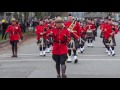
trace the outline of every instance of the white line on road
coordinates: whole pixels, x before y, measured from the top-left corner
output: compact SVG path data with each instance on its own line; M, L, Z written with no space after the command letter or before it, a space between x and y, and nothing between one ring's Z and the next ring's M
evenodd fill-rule
M37 61L54 61L51 59L20 59L20 57L18 61L18 59L9 60L5 59L7 60L0 60L0 62L20 62L29 61L27 62L32 61L34 61L32 62ZM120 61L120 59L79 59L79 61Z
M96 56L98 57L101 56L99 57L104 56L108 57L107 53L106 55L84 55L80 54L77 56L81 56L85 57L83 56L90 57L95 57L93 56L97 57ZM39 56L39 54L18 54L18 56ZM2 54L0 57L6 57L11 56L11 54ZM48 53L50 54L46 54L46 56L51 56L53 54ZM118 57L120 56L120 55L114 55Z

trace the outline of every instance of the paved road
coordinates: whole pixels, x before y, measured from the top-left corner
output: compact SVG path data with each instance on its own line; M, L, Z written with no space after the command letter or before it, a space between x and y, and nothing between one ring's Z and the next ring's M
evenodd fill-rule
M47 56L45 57L40 57L39 54L39 50L37 44L36 46L36 42L35 38L32 39L23 44L23 46L19 48L19 57L17 58L11 58L11 51L5 53L0 55L0 78L56 78L56 75L55 64L51 57L51 53L47 54ZM70 63L69 65L67 62L67 72L68 78L118 78L118 77L120 78L120 42L120 32L116 37L117 44L116 49L116 56L112 57L113 56L107 56L107 53L105 53L105 49L102 43L102 39L98 36L94 42L94 48L88 48L87 45L83 54L79 54L78 59L79 57L79 61L78 64ZM99 32L98 32L99 34L101 33Z

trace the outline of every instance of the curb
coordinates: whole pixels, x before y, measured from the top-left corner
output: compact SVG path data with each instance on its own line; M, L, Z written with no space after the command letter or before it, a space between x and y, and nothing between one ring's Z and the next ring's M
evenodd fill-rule
M3 44L9 41L10 40L3 40L5 41L1 41L0 44Z
M5 40L7 41L0 42L0 48L1 48L9 44L9 40Z

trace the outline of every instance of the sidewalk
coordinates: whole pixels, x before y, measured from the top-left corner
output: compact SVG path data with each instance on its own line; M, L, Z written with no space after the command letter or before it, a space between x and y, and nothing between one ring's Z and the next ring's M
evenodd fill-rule
M4 47L9 44L9 40L3 40L5 41L0 41L0 48Z

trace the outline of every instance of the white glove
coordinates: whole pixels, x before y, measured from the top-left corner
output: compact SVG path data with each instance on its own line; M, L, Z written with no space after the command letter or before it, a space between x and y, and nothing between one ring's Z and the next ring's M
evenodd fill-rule
M43 35L43 33L40 33L40 35Z

